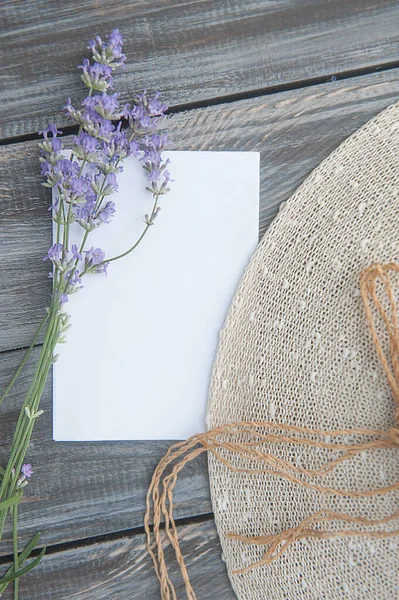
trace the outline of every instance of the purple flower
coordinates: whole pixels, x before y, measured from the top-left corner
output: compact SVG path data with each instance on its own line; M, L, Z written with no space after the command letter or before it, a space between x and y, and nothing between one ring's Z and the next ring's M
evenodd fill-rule
M73 244L71 248L72 256L74 260L82 260L82 254L79 253L78 248L76 244Z
M81 283L80 272L76 269L77 270L72 270L67 273L66 278L68 279L68 283L73 287L74 287Z
M60 304L62 305L68 302L68 295L65 293L60 293L59 298Z
M88 44L87 48L94 52L95 51L97 46L102 47L102 41L100 37L101 36L96 36L95 38L90 40L88 43Z
M97 91L103 92L112 87L112 68L109 66L95 62L92 65L86 57L78 68L82 69L82 74L81 76L82 80L87 87Z
M52 171L52 166L48 160L43 160L41 163L41 175L47 177Z
M99 248L94 249L93 246L90 250L86 251L85 268L86 272L97 273L103 273L107 276L107 268L109 263L104 263L105 255L104 251Z
M115 173L109 173L105 178L104 182L104 186L107 190L107 194L113 193L117 191L118 191L119 187L117 181L117 179Z
M59 181L59 177L56 171L56 167L58 163L62 158L61 152L62 148L62 140L56 137L58 133L62 133L57 128L55 124L49 124L47 128L38 134L43 135L44 140L39 143L40 153L41 171L42 175L48 180L43 185L50 187L57 187ZM48 137L50 133L52 137Z
M98 214L98 218L104 223L110 223L112 217L116 211L115 210L115 203L111 201L107 202L107 203L104 208L100 210Z
M110 263L103 263L99 265L96 270L96 273L105 273L103 274L107 277L108 274L107 270Z
M158 93L157 91L153 97L148 99L148 111L151 116L164 116L165 113L168 108L167 104L163 104L159 99L160 95L159 91Z
M81 283L80 270L73 268L67 272L64 277L65 283L64 292L66 299L64 298L60 301L64 302L68 301L68 295L73 294L84 287L80 285Z
M90 250L86 251L86 261L92 265L98 265L103 261L105 257L105 253L99 248L94 249L94 247L93 246Z
M162 171L158 169L152 169L148 171L148 177L151 183L155 183L159 181L161 179L162 175Z
M107 34L108 43L114 48L123 46L123 38L119 31L119 29L114 29L108 36Z
M103 64L108 65L114 69L118 67L123 66L126 59L126 56L122 53L123 39L118 29L114 29L110 34L105 37L107 41L103 41L100 36L97 36L89 42L88 47L92 52L94 61Z
M22 475L27 478L29 478L32 476L33 472L32 465L30 464L23 464L21 471Z
M66 103L64 107L63 105L63 110L64 110L68 113L70 117L75 118L77 117L75 116L77 112L73 106L70 98L67 98L67 102Z
M80 177L72 180L70 184L71 188L71 191L74 195L79 196L83 195L85 193L87 186L87 182L85 178L84 177Z
M162 153L164 146L168 141L167 134L152 134L144 137L144 154L142 158L144 165L144 169L147 171L148 177L152 185L152 192L155 194L165 194L168 190L167 185L171 180L170 172L166 168L169 163L169 159L163 162Z
M54 153L59 153L62 148L62 143L61 139L55 137L51 139L51 146Z
M82 104L86 109L90 117L95 120L99 118L99 116L107 120L111 120L118 119L120 110L117 93L109 94L103 92L102 94L98 94L94 96L90 96L85 99Z
M140 147L139 143L135 140L132 140L130 143L129 154L131 154L136 157L139 157L140 155Z
M159 101L160 94L157 91L153 97L148 97L146 90L141 94L136 95L133 101L134 103L132 107L128 104L124 107L124 117L129 120L130 127L136 132L140 133L140 130L147 130L156 128L158 117L164 116L167 106Z
M78 177L79 170L79 166L78 162L65 159L60 159L55 166L54 171L58 174L60 179L59 184L66 182L70 184L70 179Z
M92 154L96 151L98 140L94 137L85 131L81 131L74 139L73 141L78 154L80 156L87 159Z
M120 160L131 154L139 155L139 143L128 140L125 131L121 130L122 122L120 121L112 134L111 134L109 143L103 143L103 152L105 159L115 163Z
M86 195L86 203L82 206L78 206L75 212L78 220L84 223L89 223L90 220L94 218L95 214L95 209L97 198L96 194L92 192L88 192Z
M165 186L166 185L170 182L168 181L172 181L171 179L171 175L169 171L165 169L163 172L164 182Z
M63 250L63 245L60 243L56 243L51 246L43 260L49 260L53 262L56 262L60 260L62 256Z
M153 134L150 136L146 138L146 143L147 147L154 150L154 151L161 152L165 146L168 142L168 137L166 133L162 133L164 134Z
M39 135L42 135L47 141L49 133L51 133L53 138L55 138L58 134L62 134L62 131L58 130L55 124L49 124L45 130L39 131Z

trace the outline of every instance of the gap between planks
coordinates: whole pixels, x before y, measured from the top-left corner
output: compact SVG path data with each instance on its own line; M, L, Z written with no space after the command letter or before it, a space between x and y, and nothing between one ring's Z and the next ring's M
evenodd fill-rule
M170 106L166 113L168 115L203 108L245 100L312 87L331 82L339 81L394 69L399 68L399 60L384 63L369 65L365 67L299 80L295 80L281 84L277 84L264 87L205 99L197 101L183 103ZM0 146L6 146L14 144L37 140L42 138L37 132L32 132L24 135L0 139ZM78 125L64 126L59 137L63 137L76 134L78 130Z
M139 526L129 529L116 531L84 538L79 538L66 542L46 546L46 550L45 555L47 556L84 547L89 547L97 544L132 538L146 534L144 526ZM174 519L177 527L181 527L214 521L214 512L210 512L202 514L178 519ZM13 561L13 554L0 556L0 566L6 565ZM30 556L32 558L38 556L43 548L43 546L37 546L32 552ZM160 530L164 532L165 526L165 522L160 523ZM151 533L153 530L153 525L151 522L150 527Z

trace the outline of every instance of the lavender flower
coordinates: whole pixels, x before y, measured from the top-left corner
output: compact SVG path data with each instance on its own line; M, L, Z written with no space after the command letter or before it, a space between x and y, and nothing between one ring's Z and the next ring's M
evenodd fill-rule
M159 92L156 92L153 97L148 97L146 91L142 91L144 92L135 96L133 100L133 105L126 104L124 108L124 116L129 122L130 127L135 133L142 134L155 129L157 125L157 120L159 116L164 116L167 106L159 101Z
M122 52L123 40L119 30L114 30L104 41L98 36L89 42L93 60L85 58L80 66L82 80L90 91L78 109L68 100L65 109L73 122L79 125L79 131L73 139L71 159L66 158L62 153L62 141L58 136L60 132L55 125L49 125L42 133L44 139L41 145L41 171L46 180L45 185L55 189L54 201L51 209L59 231L69 226L74 221L84 229L86 237L94 228L110 223L116 211L115 201L105 202L105 198L118 191L117 175L122 169L122 160L131 155L141 158L150 182L149 190L156 200L152 213L144 219L152 224L159 210L157 206L158 197L167 192L170 174L167 168L169 161L163 161L162 152L167 140L166 135L155 133L159 118L164 116L167 106L162 103L158 92L150 96L146 91L135 96L131 105L120 106L118 93L113 92L112 76L114 69L123 66L126 58ZM108 265L103 250L93 247L80 253L76 243L69 249L63 238L50 248L45 258L54 264L54 288L61 304L67 303L69 295L80 289L82 276L87 273L106 273ZM130 130L122 130L122 115L129 121Z
M75 212L77 223L82 226L85 230L89 232L93 230L95 226L95 211L97 200L97 195L93 192L86 194L86 199L84 204L76 208Z
M83 258L81 253L79 253L78 248L76 244L73 244L71 248L72 255L73 259L77 261L82 260L82 258Z
M105 92L108 88L112 88L112 67L96 62L92 65L86 57L78 68L82 69L82 73L81 78L84 84L89 88L96 91Z
M103 145L103 153L104 161L108 161L109 165L117 167L120 161L132 154L135 156L139 156L140 152L140 147L137 141L128 138L125 132L121 129L122 121L120 121L111 136L110 135L109 143ZM116 169L111 169L108 165L108 168L104 167L102 169L103 173L111 172Z
M104 93L102 99L98 96L92 97L87 97L82 104L82 110L75 109L69 99L64 108L72 120L93 137L101 141L108 143L115 128L110 118L115 119L119 119L120 113L109 112L117 107L114 102L109 102L104 98L108 95Z
M108 263L104 263L105 255L104 251L99 248L94 249L94 246L90 250L86 251L85 266L85 271L93 273L102 273L107 274Z
M22 475L27 478L29 478L32 476L33 472L32 465L30 464L23 464L21 471Z
M80 285L81 281L80 273L79 269L74 267L69 271L67 271L64 277L64 293L62 302L68 301L68 296L74 293L83 288L84 287Z
M145 145L143 158L144 166L151 184L150 191L156 195L161 195L166 193L170 190L167 186L170 180L170 173L166 168L170 161L169 160L163 161L162 154L163 148L168 141L167 134L153 134L144 138L144 143Z
M87 116L94 122L98 121L102 123L106 121L119 119L121 115L121 111L118 100L118 93L110 94L104 93L87 97L82 103L86 110Z
M94 247L93 246L90 250L86 251L86 264L94 266L94 265L98 265L103 261L105 257L105 253L99 248L94 249Z
M119 187L115 173L108 173L103 180L102 184L102 190L101 195L106 196L112 194L118 191Z
M60 292L59 297L60 304L62 305L68 302L68 295L66 293Z
M102 222L107 224L110 223L112 217L116 211L115 210L115 203L111 201L110 201L106 203L105 207L98 212L98 217Z
M95 153L98 145L98 140L87 132L83 130L78 133L78 135L74 137L73 143L74 143L73 151L76 156L89 162L95 161L96 157Z
M92 52L92 55L95 62L111 67L113 69L123 66L127 57L122 53L123 39L118 29L114 29L106 38L106 42L103 41L100 36L97 36L89 42L88 47Z
M54 243L49 249L45 257L43 257L43 261L48 260L49 260L55 264L59 265L62 258L63 250L63 245L60 243Z
M61 152L62 148L62 141L56 136L61 133L54 124L50 124L47 128L38 134L43 135L44 139L39 145L40 151L41 172L48 180L43 184L47 187L55 187L58 182L58 176L55 171L55 167L62 158ZM52 137L48 137L50 133Z

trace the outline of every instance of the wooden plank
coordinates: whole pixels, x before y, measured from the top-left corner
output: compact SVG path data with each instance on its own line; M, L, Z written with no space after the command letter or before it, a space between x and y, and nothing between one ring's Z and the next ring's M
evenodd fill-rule
M160 598L158 583L153 570L152 562L146 551L144 534L113 541L75 548L46 556L38 567L20 581L20 599L39 600L66 600L71 598L75 600L136 599L156 600ZM179 536L189 575L198 600L235 600L235 596L228 579L225 565L221 558L221 550L213 520L178 527ZM166 552L166 558L170 567L170 574L175 584L178 598L186 597L182 581L179 575L170 546ZM3 600L12 600L11 588L3 594Z
M78 100L83 94L76 65L80 64L86 42L95 34L119 27L125 36L129 64L117 83L126 101L133 91L148 87L160 89L169 103L177 105L319 76L328 77L332 74L398 60L397 35L399 20L399 6L396 0L279 0L206 0L191 2L180 0L154 0L150 2L122 2L118 0L71 0L67 2L39 0L29 2L13 0L1 3L0 20L2 24L1 43L3 49L0 92L1 119L0 138L6 138L37 131L55 118L60 125L66 121L60 110L68 96Z
M261 200L260 231L262 235L282 201L287 199L301 182L342 140L398 97L399 88L398 69L258 98L179 113L171 116L167 123L173 141L173 149L206 150L252 150L261 152ZM50 286L46 276L49 267L41 259L50 243L51 231L48 209L49 193L40 184L36 142L28 142L0 148L0 186L3 191L0 218L0 253L1 275L0 302L0 351L29 345L49 298Z
M39 529L42 533L42 544L49 545L143 526L145 499L153 471L171 443L163 441L148 442L66 443L53 442L51 436L51 383L49 379L42 400L43 416L37 421L26 460L33 465L34 471L20 509L20 532L24 539L30 539ZM205 455L182 470L175 494L175 518L211 513L206 457ZM32 378L33 370L40 349L37 348L9 396L0 407L1 434L0 445L0 466L5 464L21 402ZM0 354L0 389L3 389L14 373L22 357L21 351ZM0 544L0 554L10 554L10 527L8 527L4 543Z
M261 154L261 233L265 229L280 202L287 198L310 171L349 134L395 99L399 92L398 73L394 71L282 94L173 115L169 122L176 148L204 150L259 150ZM21 531L26 538L35 532L38 525L43 526L45 543L55 543L132 528L142 524L145 495L153 469L168 447L167 442L64 444L51 442L50 423L51 400L49 383L42 402L46 412L38 423L28 458L35 465L36 473L28 489L29 501L21 510ZM36 148L33 142L0 149L0 181L4 192L0 221L0 262L1 266L0 316L3 350L28 344L45 305L48 291L41 257L50 240L50 225L47 208L49 201L46 190L39 185ZM179 517L206 513L211 510L208 492L206 465L204 461L189 466L182 474L182 480L176 491L176 513ZM1 450L3 457L9 444L16 413L33 368L27 367L26 375L1 410L2 427ZM19 351L0 354L0 387L4 387L21 359Z

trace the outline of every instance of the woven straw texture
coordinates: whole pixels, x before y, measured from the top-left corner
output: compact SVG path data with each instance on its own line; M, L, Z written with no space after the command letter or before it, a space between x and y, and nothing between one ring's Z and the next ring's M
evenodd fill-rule
M370 428L387 429L395 425L392 396L373 344L359 296L359 277L363 268L371 263L399 260L399 103L388 108L350 137L311 174L281 210L256 251L241 282L222 331L212 378L207 419L209 429L235 420L273 421L318 429ZM215 517L231 582L239 600L327 600L368 599L391 600L399 597L399 538L384 539L346 538L297 540L276 562L236 575L231 573L261 559L265 549L226 538L226 533L233 532L250 536L277 533L295 526L315 512L326 508L342 513L376 519L387 516L399 508L399 491L369 498L352 498L321 494L272 475L234 473L210 454L209 459L211 490ZM399 480L399 461L396 449L368 451L338 466L335 471L315 482L339 489L365 490L386 486ZM332 455L323 449L273 444L270 452L299 466L315 468ZM242 468L251 466L247 459L228 455L235 465ZM327 523L319 527L331 530L346 528L342 523ZM382 528L398 529L397 521Z

